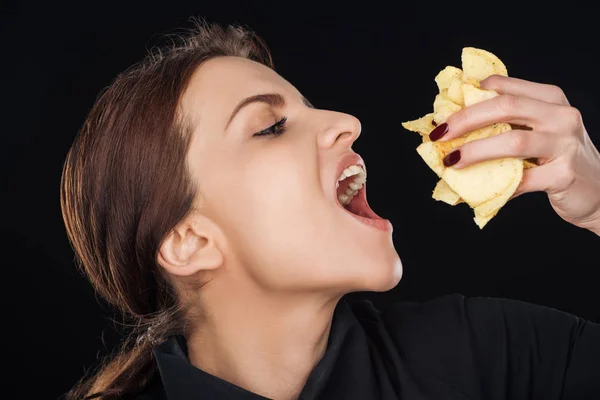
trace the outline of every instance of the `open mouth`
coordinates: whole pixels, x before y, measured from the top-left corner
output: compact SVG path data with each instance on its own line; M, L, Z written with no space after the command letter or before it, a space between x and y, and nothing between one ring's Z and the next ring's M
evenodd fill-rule
M388 231L392 229L390 221L382 218L375 213L369 206L366 197L366 172L361 165L349 165L342 173L338 179L337 184L337 196L338 204L345 210L361 222L381 230Z

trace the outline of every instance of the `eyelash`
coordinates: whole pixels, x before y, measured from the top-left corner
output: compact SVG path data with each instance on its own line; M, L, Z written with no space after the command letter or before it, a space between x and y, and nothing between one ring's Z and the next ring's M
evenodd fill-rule
M253 136L267 136L269 135L278 136L284 133L285 131L285 125L287 121L287 117L283 117L270 127L259 132L254 134Z

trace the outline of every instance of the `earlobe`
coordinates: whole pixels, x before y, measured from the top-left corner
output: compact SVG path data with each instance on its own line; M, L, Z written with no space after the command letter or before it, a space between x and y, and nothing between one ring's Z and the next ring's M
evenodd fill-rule
M195 215L189 220L185 221L175 228L171 232L161 245L158 254L158 263L171 274L181 276L188 276L203 271L215 270L223 264L224 257L217 240L220 236L218 232L219 228L209 219L203 216Z

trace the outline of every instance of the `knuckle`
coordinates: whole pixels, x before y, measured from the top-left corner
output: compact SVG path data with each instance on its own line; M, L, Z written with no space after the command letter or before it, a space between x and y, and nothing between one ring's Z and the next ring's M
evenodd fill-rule
M565 122L567 128L571 131L575 131L582 126L582 117L581 113L577 108L569 106L564 108L563 115L563 119Z
M498 106L505 114L512 115L518 107L518 97L513 95L505 94L498 96Z
M512 130L504 134L507 134L509 148L512 153L520 155L524 155L526 153L528 144L528 136L522 131L516 130Z
M549 100L553 102L560 103L566 103L567 99L565 94L563 90L559 86L551 84L546 84L546 88L548 95Z

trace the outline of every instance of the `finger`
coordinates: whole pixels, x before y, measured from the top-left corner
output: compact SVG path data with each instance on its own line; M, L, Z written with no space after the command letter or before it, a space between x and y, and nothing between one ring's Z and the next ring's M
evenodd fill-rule
M460 169L476 163L488 160L505 158L509 157L522 158L551 158L556 152L558 144L558 140L551 134L539 131L517 130L509 130L509 131L487 138L472 141L464 144L447 155L444 159L444 165L447 167L452 166L453 168ZM459 150L459 156L453 153Z
M463 135L468 132L497 123L502 122L518 125L524 125L536 130L547 131L557 127L556 120L569 114L571 107L557 105L531 98L504 94L466 107L453 114L447 119L445 124L440 124L428 135L432 141L446 141Z
M506 77L499 75L492 75L480 82L482 88L488 90L493 90L499 93L527 97L555 104L567 106L570 105L568 100L562 89L555 85L538 83L511 77Z
M545 192L550 193L556 190L561 190L569 185L573 178L573 174L572 169L565 167L564 163L556 161L536 167L527 169L523 171L523 177L520 184L511 198L517 197L524 193L537 192Z

